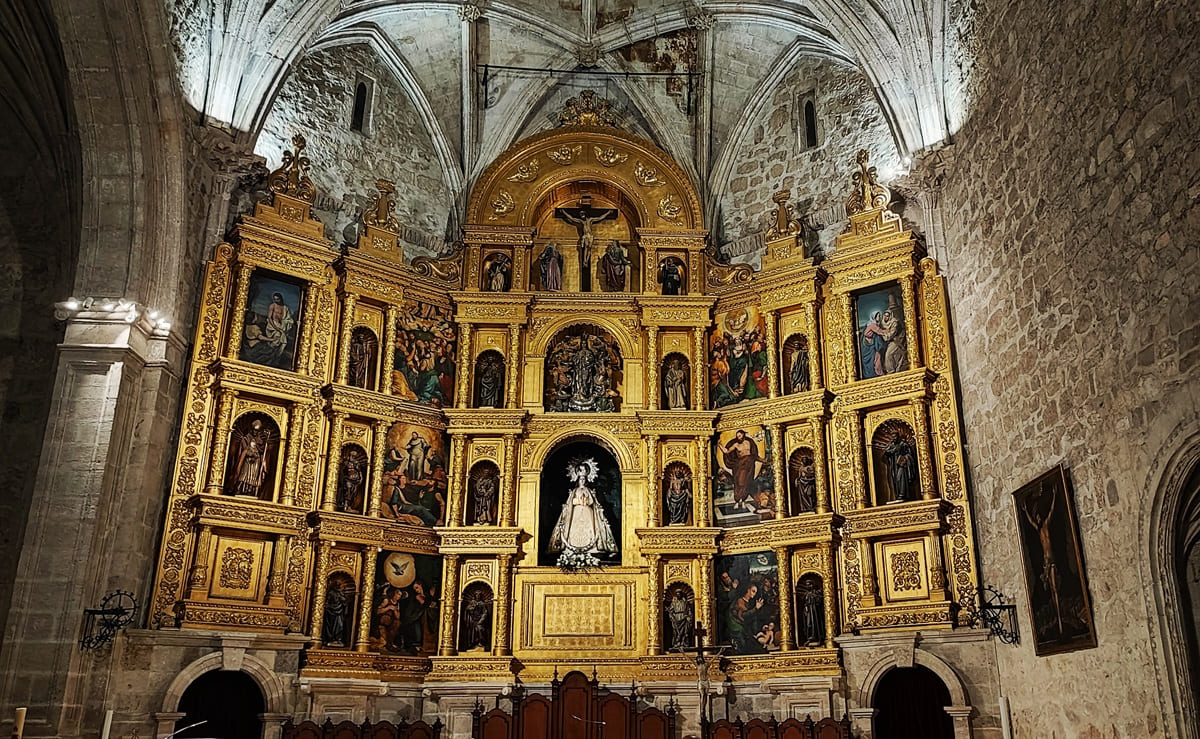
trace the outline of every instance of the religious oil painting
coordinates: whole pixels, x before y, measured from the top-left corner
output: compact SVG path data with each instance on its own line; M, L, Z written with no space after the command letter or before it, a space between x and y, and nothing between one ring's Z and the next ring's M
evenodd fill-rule
M709 350L709 396L711 409L716 409L751 399L768 397L768 389L766 331L764 318L754 306L736 309L716 315L716 328L711 332Z
M415 300L407 300L397 325L392 383L393 393L396 397L444 408L452 402L455 378L456 332L451 320L451 309Z
M378 554L372 602L372 615L370 627L370 648L379 652L411 656L426 656L436 652L440 608L442 557L432 555L385 551Z
M909 369L907 337L904 308L899 287L894 285L857 294L854 298L854 305L858 354L859 380L884 376Z
M733 527L757 524L774 519L777 503L771 460L772 450L770 436L762 426L748 426L718 433L713 444L713 488L714 524L723 527Z
M1097 642L1088 587L1070 484L1065 468L1059 465L1013 493L1021 545L1036 654L1041 656L1095 647Z
M556 566L564 570L583 570L610 565L619 565L621 561L622 480L618 464L612 453L598 443L580 440L567 443L552 452L543 465L539 490L539 566Z
M383 470L380 515L397 522L417 525L438 526L445 524L448 485L445 436L441 431L400 422L388 429L387 449Z
M239 356L241 360L288 371L295 370L298 337L305 289L302 283L269 272L255 271L250 280Z
M778 566L775 552L765 551L755 553L720 556L715 558L714 570L716 578L717 623L718 641L731 647L730 654L741 655L765 654L778 651L781 647Z

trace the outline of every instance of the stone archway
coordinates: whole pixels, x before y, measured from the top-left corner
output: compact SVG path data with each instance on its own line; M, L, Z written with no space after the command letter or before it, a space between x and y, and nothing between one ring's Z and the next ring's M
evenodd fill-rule
M170 736L175 730L176 722L185 716L180 707L185 691L201 676L219 670L242 672L249 676L262 692L265 710L261 717L263 721L263 739L278 739L283 719L290 715L288 702L284 684L266 663L238 648L226 648L221 651L213 652L197 659L180 671L167 687L162 700L160 711L152 715L157 727L155 735L161 739Z
M906 649L879 659L871 668L863 681L858 703L862 708L852 712L857 730L870 732L869 736L875 736L874 709L868 708L875 705L878 690L884 675L896 668L920 666L931 671L945 685L950 697L950 704L945 710L953 722L955 739L972 739L970 720L973 710L963 681L954 669L946 662L932 653L919 649L912 649L910 662L901 658L901 652L908 654Z

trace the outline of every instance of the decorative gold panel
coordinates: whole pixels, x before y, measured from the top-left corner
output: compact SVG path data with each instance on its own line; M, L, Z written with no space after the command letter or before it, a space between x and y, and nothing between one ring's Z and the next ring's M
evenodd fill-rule
M567 651L584 649L602 651L631 650L634 645L633 625L636 590L634 581L603 576L587 578L587 582L524 582L521 603L524 627L522 647L536 651Z
M878 547L880 564L879 571L885 599L888 603L912 600L923 600L929 598L928 569L925 557L925 548L922 540L910 540L906 541L881 543Z
M211 584L209 591L209 597L249 601L260 600L265 594L265 586L272 548L269 541L237 537L215 536Z

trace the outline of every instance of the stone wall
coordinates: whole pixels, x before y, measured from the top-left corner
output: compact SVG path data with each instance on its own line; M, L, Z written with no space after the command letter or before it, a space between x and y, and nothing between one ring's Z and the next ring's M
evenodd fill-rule
M1200 146L1196 139L1200 53L1192 41L1200 30L1195 8L1185 2L1109 2L1088 0L1049 13L1037 2L986 3L975 22L979 39L972 97L944 189L945 258L955 322L969 465L974 491L983 580L1016 598L1022 644L997 649L1002 690L1011 698L1016 738L1177 735L1156 674L1151 626L1155 618L1138 565L1150 555L1139 534L1156 494L1152 468L1200 424ZM1071 468L1099 648L1051 657L1034 656L1011 492L1060 461Z
M360 213L377 178L393 179L397 186L396 214L404 228L406 258L436 254L444 242L455 200L447 185L431 139L406 92L372 49L362 44L317 50L303 57L282 87L256 145L256 153L266 157L271 168L277 167L295 132L306 134L313 180L318 190L316 213L326 225L326 236L341 245ZM374 106L368 133L360 133L349 129L356 84L360 76L374 80Z
M800 58L758 113L744 140L728 142L735 152L727 183L713 183L720 207L719 241L735 261L757 262L756 243L744 241L765 231L767 216L773 212L772 195L782 189L791 189L797 214L811 213L815 221L829 228L823 242L831 242L833 233L840 232L844 213L842 203L849 189L849 177L857 150L865 148L872 153L872 161L881 173L895 172L900 164L891 132L866 79L859 72L826 59L806 56ZM803 122L802 95L815 90L818 138L817 146L805 149L802 142ZM747 246L738 249L739 239Z

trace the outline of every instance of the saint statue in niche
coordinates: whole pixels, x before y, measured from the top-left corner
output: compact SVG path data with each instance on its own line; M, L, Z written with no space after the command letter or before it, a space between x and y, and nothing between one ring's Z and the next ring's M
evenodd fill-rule
M492 254L486 270L484 287L486 291L495 292L507 292L510 287L510 280L511 260L506 254Z
M821 577L812 572L801 577L797 584L795 597L797 640L798 646L822 646L825 640L825 624L823 584Z
M493 600L491 590L481 583L475 583L464 590L461 613L459 651L464 652L486 650L491 647L491 628Z
M551 292L561 291L562 287L563 265L563 257L556 242L550 242L543 250L538 259L540 282L543 290Z
M334 648L348 646L350 639L350 616L353 605L355 586L353 580L345 573L335 573L327 580L326 595L321 637L324 646Z
M807 338L803 336L790 338L787 344L789 367L787 376L788 382L787 393L805 392L811 389L809 349Z
M349 445L343 448L336 498L336 504L339 511L345 512L362 513L363 509L367 462L367 455L359 446Z
M551 533L548 551L559 555L556 564L561 568L576 569L602 565L619 552L618 547L611 528L592 486L599 472L599 466L594 458L577 457L567 464L567 477L574 487L570 489L560 515Z
M668 525L690 525L692 518L692 503L693 499L692 484L692 474L686 465L681 462L674 462L667 466L664 472L665 484L665 499Z
M676 585L668 589L666 596L664 610L669 628L668 632L670 639L668 649L672 651L679 651L693 647L694 596L690 588L683 585Z
M604 279L604 291L609 292L624 292L626 289L628 269L631 263L626 255L625 251L618 241L614 240L609 243L604 255L600 260L601 271Z
M663 394L665 406L668 410L687 410L690 395L688 386L689 374L686 360L678 355L669 356L662 376Z
M622 364L618 347L613 340L583 328L556 338L547 353L546 366L546 409L551 411L588 412L615 412L621 397L615 387L615 374L620 371Z
M498 408L503 407L504 378L504 358L497 352L489 351L481 354L476 363L476 389L474 406L478 408Z
M791 514L796 514L812 512L816 510L816 472L813 453L809 448L801 448L793 452L789 460L789 478L791 490Z
M913 432L907 424L897 419L884 422L875 432L872 443L872 452L876 469L876 492L879 502L897 503L915 500L920 497L919 471Z
M233 495L259 497L264 491L266 481L272 476L276 449L279 436L274 422L264 416L251 415L240 418L231 431L233 442L233 466L231 479L227 484L226 492Z
M499 476L498 471L492 464L482 463L472 470L469 481L469 492L471 503L471 511L469 525L496 525L496 511L497 505Z
M365 327L356 327L352 333L349 350L348 381L351 386L367 389L373 389L374 385L373 373L378 342L373 333Z
M662 295L680 295L683 291L683 267L679 259L672 257L667 257L660 260L657 280L661 285Z

